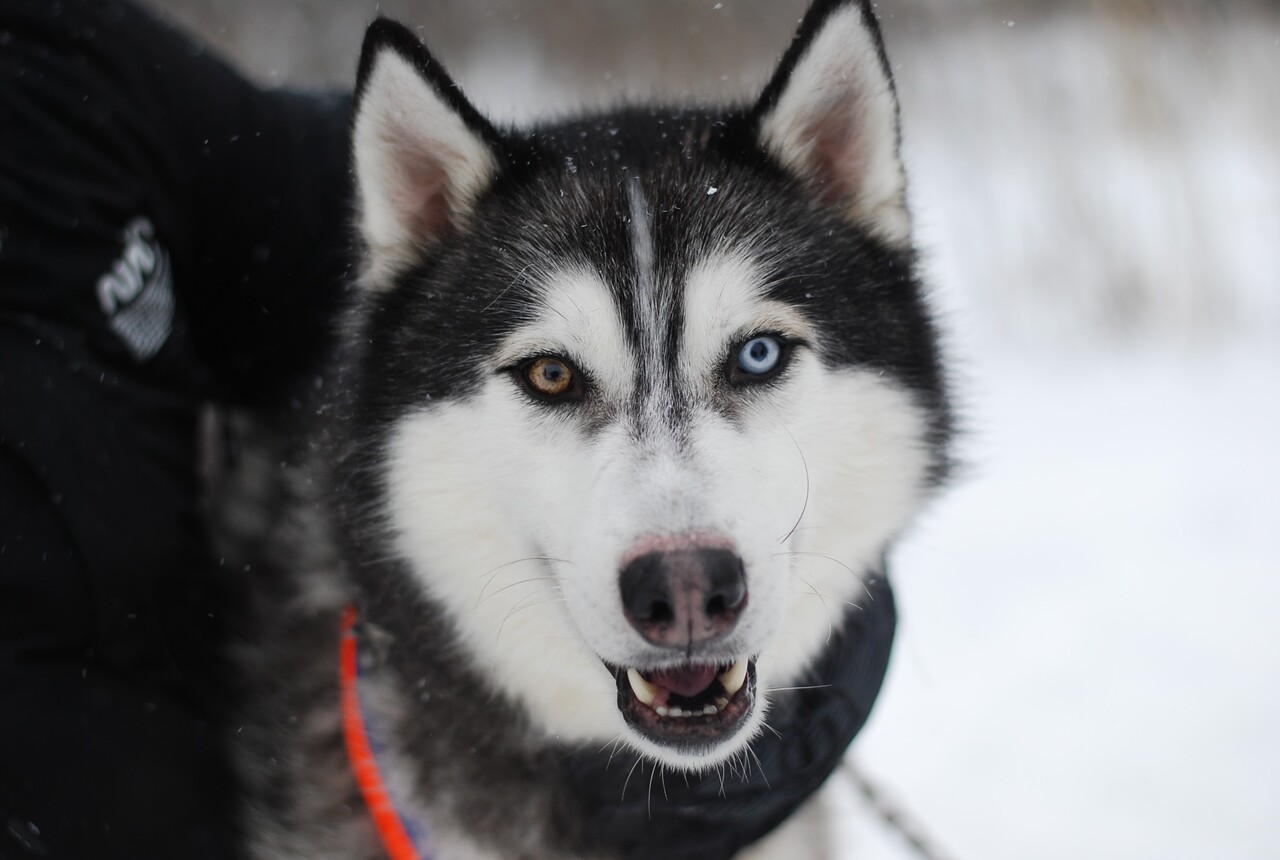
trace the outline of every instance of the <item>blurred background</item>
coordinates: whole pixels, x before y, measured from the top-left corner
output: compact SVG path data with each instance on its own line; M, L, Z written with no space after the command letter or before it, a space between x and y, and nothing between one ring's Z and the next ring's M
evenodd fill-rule
M936 844L938 856L975 859L1280 857L1280 308L1280 2L1259 0L883 0L878 5L903 104L904 143L921 246L947 329L966 429L957 483L904 539L894 559L903 623L886 691L854 751L860 765ZM151 0L161 12L216 46L265 85L350 87L363 27L378 11L414 25L470 96L493 119L517 121L627 97L748 98L763 83L807 4L796 0ZM912 849L868 812L849 824L849 858L912 858Z

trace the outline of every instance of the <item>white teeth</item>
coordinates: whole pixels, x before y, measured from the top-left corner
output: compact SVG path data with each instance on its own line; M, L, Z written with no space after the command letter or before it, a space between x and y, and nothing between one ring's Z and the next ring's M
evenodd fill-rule
M726 708L735 694L744 686L749 664L749 658L743 658L735 663L724 673L717 677L726 694L716 698L713 703L704 704L700 709L684 708L677 705L654 705L662 691L659 687L646 680L637 669L629 668L627 674L632 691L639 702L651 708L661 718L684 718L702 716L713 716Z
M651 684L634 668L629 668L627 672L629 681L634 694L639 701L647 706L651 706L657 696L659 691L657 687Z
M744 657L738 661L726 672L718 678L730 698L743 686L747 675L748 659Z
M686 718L700 716L713 716L721 711L728 704L728 700L722 697L714 704L707 704L698 710L683 708L679 706L659 706L653 709L659 717L670 718Z

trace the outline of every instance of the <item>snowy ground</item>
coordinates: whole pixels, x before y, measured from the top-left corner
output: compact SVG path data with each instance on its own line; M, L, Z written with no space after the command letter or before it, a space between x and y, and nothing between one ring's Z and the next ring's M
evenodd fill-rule
M1123 36L1078 16L1000 26L996 19L910 41L900 51L906 133L923 229L960 362L969 469L899 548L895 573L903 619L892 675L854 756L944 849L944 856L974 860L1280 858L1280 686L1280 186L1279 133L1280 28L1273 15L1244 22L1226 15L1205 29L1156 26ZM909 858L902 843L873 825L871 845L851 832L850 856L865 860Z
M971 471L898 550L896 572L903 623L890 678L870 725L855 747L857 759L957 858L1267 858L1280 854L1276 777L1280 772L1280 652L1275 626L1280 618L1280 446L1280 351L1260 346L1219 353L1175 354L1166 349L1102 349L1071 357L987 348L970 351ZM891 838L872 860L906 856Z

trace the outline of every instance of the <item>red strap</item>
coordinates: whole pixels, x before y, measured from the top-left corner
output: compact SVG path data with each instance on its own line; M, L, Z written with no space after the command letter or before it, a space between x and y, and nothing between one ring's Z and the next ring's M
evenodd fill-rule
M347 751L352 770L375 827L391 860L422 860L416 849L390 799L368 739L359 703L357 687L357 638L355 634L356 608L349 604L342 613L340 664L341 702L343 729Z

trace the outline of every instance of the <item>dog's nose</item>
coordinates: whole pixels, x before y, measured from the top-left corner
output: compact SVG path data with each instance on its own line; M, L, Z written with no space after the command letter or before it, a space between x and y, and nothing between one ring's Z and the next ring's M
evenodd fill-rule
M722 637L733 628L747 601L747 589L743 561L731 551L719 548L690 548L646 553L629 562L621 571L620 586L624 611L629 622L650 643L662 646L686 648Z

